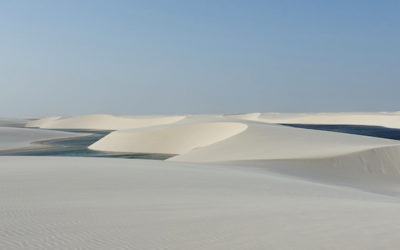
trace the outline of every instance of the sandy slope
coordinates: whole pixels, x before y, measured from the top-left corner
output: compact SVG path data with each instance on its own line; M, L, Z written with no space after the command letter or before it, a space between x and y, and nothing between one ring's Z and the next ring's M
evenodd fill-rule
M239 160L262 160L285 159L309 159L329 157L357 152L369 149L389 146L400 145L399 141L363 136L314 130L294 128L285 126L247 122L248 127L244 132L231 137L217 143L182 154L171 159L175 161L202 162L228 161Z
M170 116L148 117L136 117L118 116L106 115L100 114L102 115L90 115L74 117L52 117L30 122L27 125L27 127L35 127L51 129L84 129L107 130L116 130L132 128L137 128L144 127L167 124L174 123L185 118L185 116Z
M346 113L297 113L293 114L287 113L262 113L244 114L229 116L237 118L270 123L293 124L339 124L360 125L381 126L395 128L400 128L400 112L387 112L353 113L350 112Z
M26 123L26 127L43 128L50 128L53 122L62 118L61 116L55 116L53 117L47 117L40 119L31 121Z
M370 192L378 193L393 196L400 197L400 146L392 146L388 147L376 148L344 155L321 158L297 159L267 160L252 160L223 162L228 166L245 166L248 168L255 168L261 171L273 172L292 176L317 183L351 187Z
M153 153L174 154L180 154L188 152L196 148L204 147L226 139L236 135L246 130L247 125L242 123L224 122L214 122L212 123L197 123L178 125L167 127L158 127L150 129L138 130L125 130L113 132L90 146L89 148L95 150L122 152Z
M222 118L208 117L202 120L196 119L194 121L189 118L185 119L185 123L178 123L150 128L115 131L90 146L90 149L97 150L120 152L151 153L180 154L170 160L193 162L208 162L242 160L261 160L284 159L317 158L329 157L357 152L369 149L389 146L400 145L398 141L363 136L295 128L285 126L262 123L244 120L233 120L229 118Z
M314 130L294 128L280 125L268 124L229 117L220 118L214 117L203 117L203 121L198 119L191 121L190 117L185 120L185 125L175 124L148 129L140 129L117 131L110 134L89 147L94 150L125 152L179 154L166 161L195 162L218 162L230 165L237 165L254 166L322 183L327 183L335 185L342 185L385 194L398 195L400 188L400 141L363 136ZM209 120L220 121L204 123L204 120Z
M0 195L2 202L0 209L0 249L235 249L398 249L400 241L397 235L400 204L400 142L386 139L288 127L274 124L284 121L322 123L329 122L397 127L397 113L345 114L306 114L255 114L217 116L219 115L191 116L167 124L146 122L155 118L135 117L119 117L123 122L114 123L113 118L96 117L59 119L70 127L93 127L96 121L97 127L124 127L127 119L133 119L130 126L138 126L138 118L143 122L139 127L116 131L93 144L90 148L111 151L179 154L166 161L154 161L110 159L27 157L0 157ZM38 121L55 127L59 118Z
M397 199L336 186L324 185L245 167L232 168L215 165L120 159L111 159L24 157L0 157L0 195L1 199L0 214L0 249L14 250L19 249L209 249L396 249L400 244L398 225L400 204Z
M57 131L42 130L25 128L0 127L0 150L9 150L30 147L36 147L39 145L33 145L32 142L47 140L54 139L64 138L78 136L82 136L83 134L72 133Z

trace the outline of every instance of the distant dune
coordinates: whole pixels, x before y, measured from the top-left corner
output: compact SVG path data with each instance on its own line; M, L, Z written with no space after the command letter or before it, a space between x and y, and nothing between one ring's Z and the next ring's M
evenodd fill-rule
M75 117L52 117L30 122L27 123L26 127L36 127L50 129L81 129L104 130L116 130L134 128L139 128L143 127L159 125L168 124L176 122L185 118L185 116L171 116L149 117L140 117L136 118L132 117L122 117L107 115L99 114L101 115L91 115Z
M279 113L257 113L249 115L246 114L242 115L236 115L237 118L270 123L293 124L336 124L359 125L381 126L385 127L396 128L400 128L400 112L371 112L369 113L299 113L295 114Z

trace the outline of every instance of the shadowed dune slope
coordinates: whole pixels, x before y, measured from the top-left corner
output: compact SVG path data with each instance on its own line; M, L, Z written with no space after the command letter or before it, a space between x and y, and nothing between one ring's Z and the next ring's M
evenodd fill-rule
M294 176L314 182L339 186L346 186L361 189L370 192L380 193L393 196L400 196L400 146L389 146L370 149L332 157L309 159L295 159L273 160L254 160L227 162L224 164L259 168L262 171L266 170L286 175Z
M258 172L251 168L241 167L234 168L215 164L201 164L140 160L59 157L0 157L0 195L2 202L0 209L0 219L3 232L0 236L0 249L15 250L93 249L97 250L124 249L187 249L193 250L218 249L242 250L247 249L394 249L400 244L398 234L398 224L400 204L398 199L339 186L325 185L267 171Z
M262 113L245 113L243 114L228 114L223 116L226 118L242 119L247 120L257 120L261 114Z

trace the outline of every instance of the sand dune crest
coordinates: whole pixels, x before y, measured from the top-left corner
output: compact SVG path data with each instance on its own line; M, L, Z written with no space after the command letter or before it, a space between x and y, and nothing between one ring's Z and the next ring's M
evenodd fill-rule
M353 113L350 112L346 113L301 113L297 114L281 113L264 113L257 117L248 117L250 118L242 117L245 119L257 121L270 123L293 124L328 124L333 125L338 124L357 125L380 126L392 128L400 128L400 116L399 112L389 112Z
M180 154L221 141L245 131L248 125L242 123L224 122L212 122L210 123L200 123L180 125L159 128L140 130L128 130L116 131L103 138L88 148L95 150L119 152L157 153L170 154Z
M105 130L115 130L135 128L140 128L144 127L168 124L174 123L181 120L185 118L185 116L171 116L149 117L125 117L101 114L94 115L90 115L73 117L59 118L61 117L51 118L47 118L36 121L31 122L26 125L28 127L35 127L51 129L82 129Z

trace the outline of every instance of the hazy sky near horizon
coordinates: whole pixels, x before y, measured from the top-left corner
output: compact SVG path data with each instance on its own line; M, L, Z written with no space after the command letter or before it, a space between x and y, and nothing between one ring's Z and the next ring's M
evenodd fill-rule
M400 1L363 1L359 0L315 1L284 1L217 1L62 1L4 1L0 0L0 117L33 117L55 115L77 115L93 113L131 114L235 113L244 112L386 111L400 110Z

